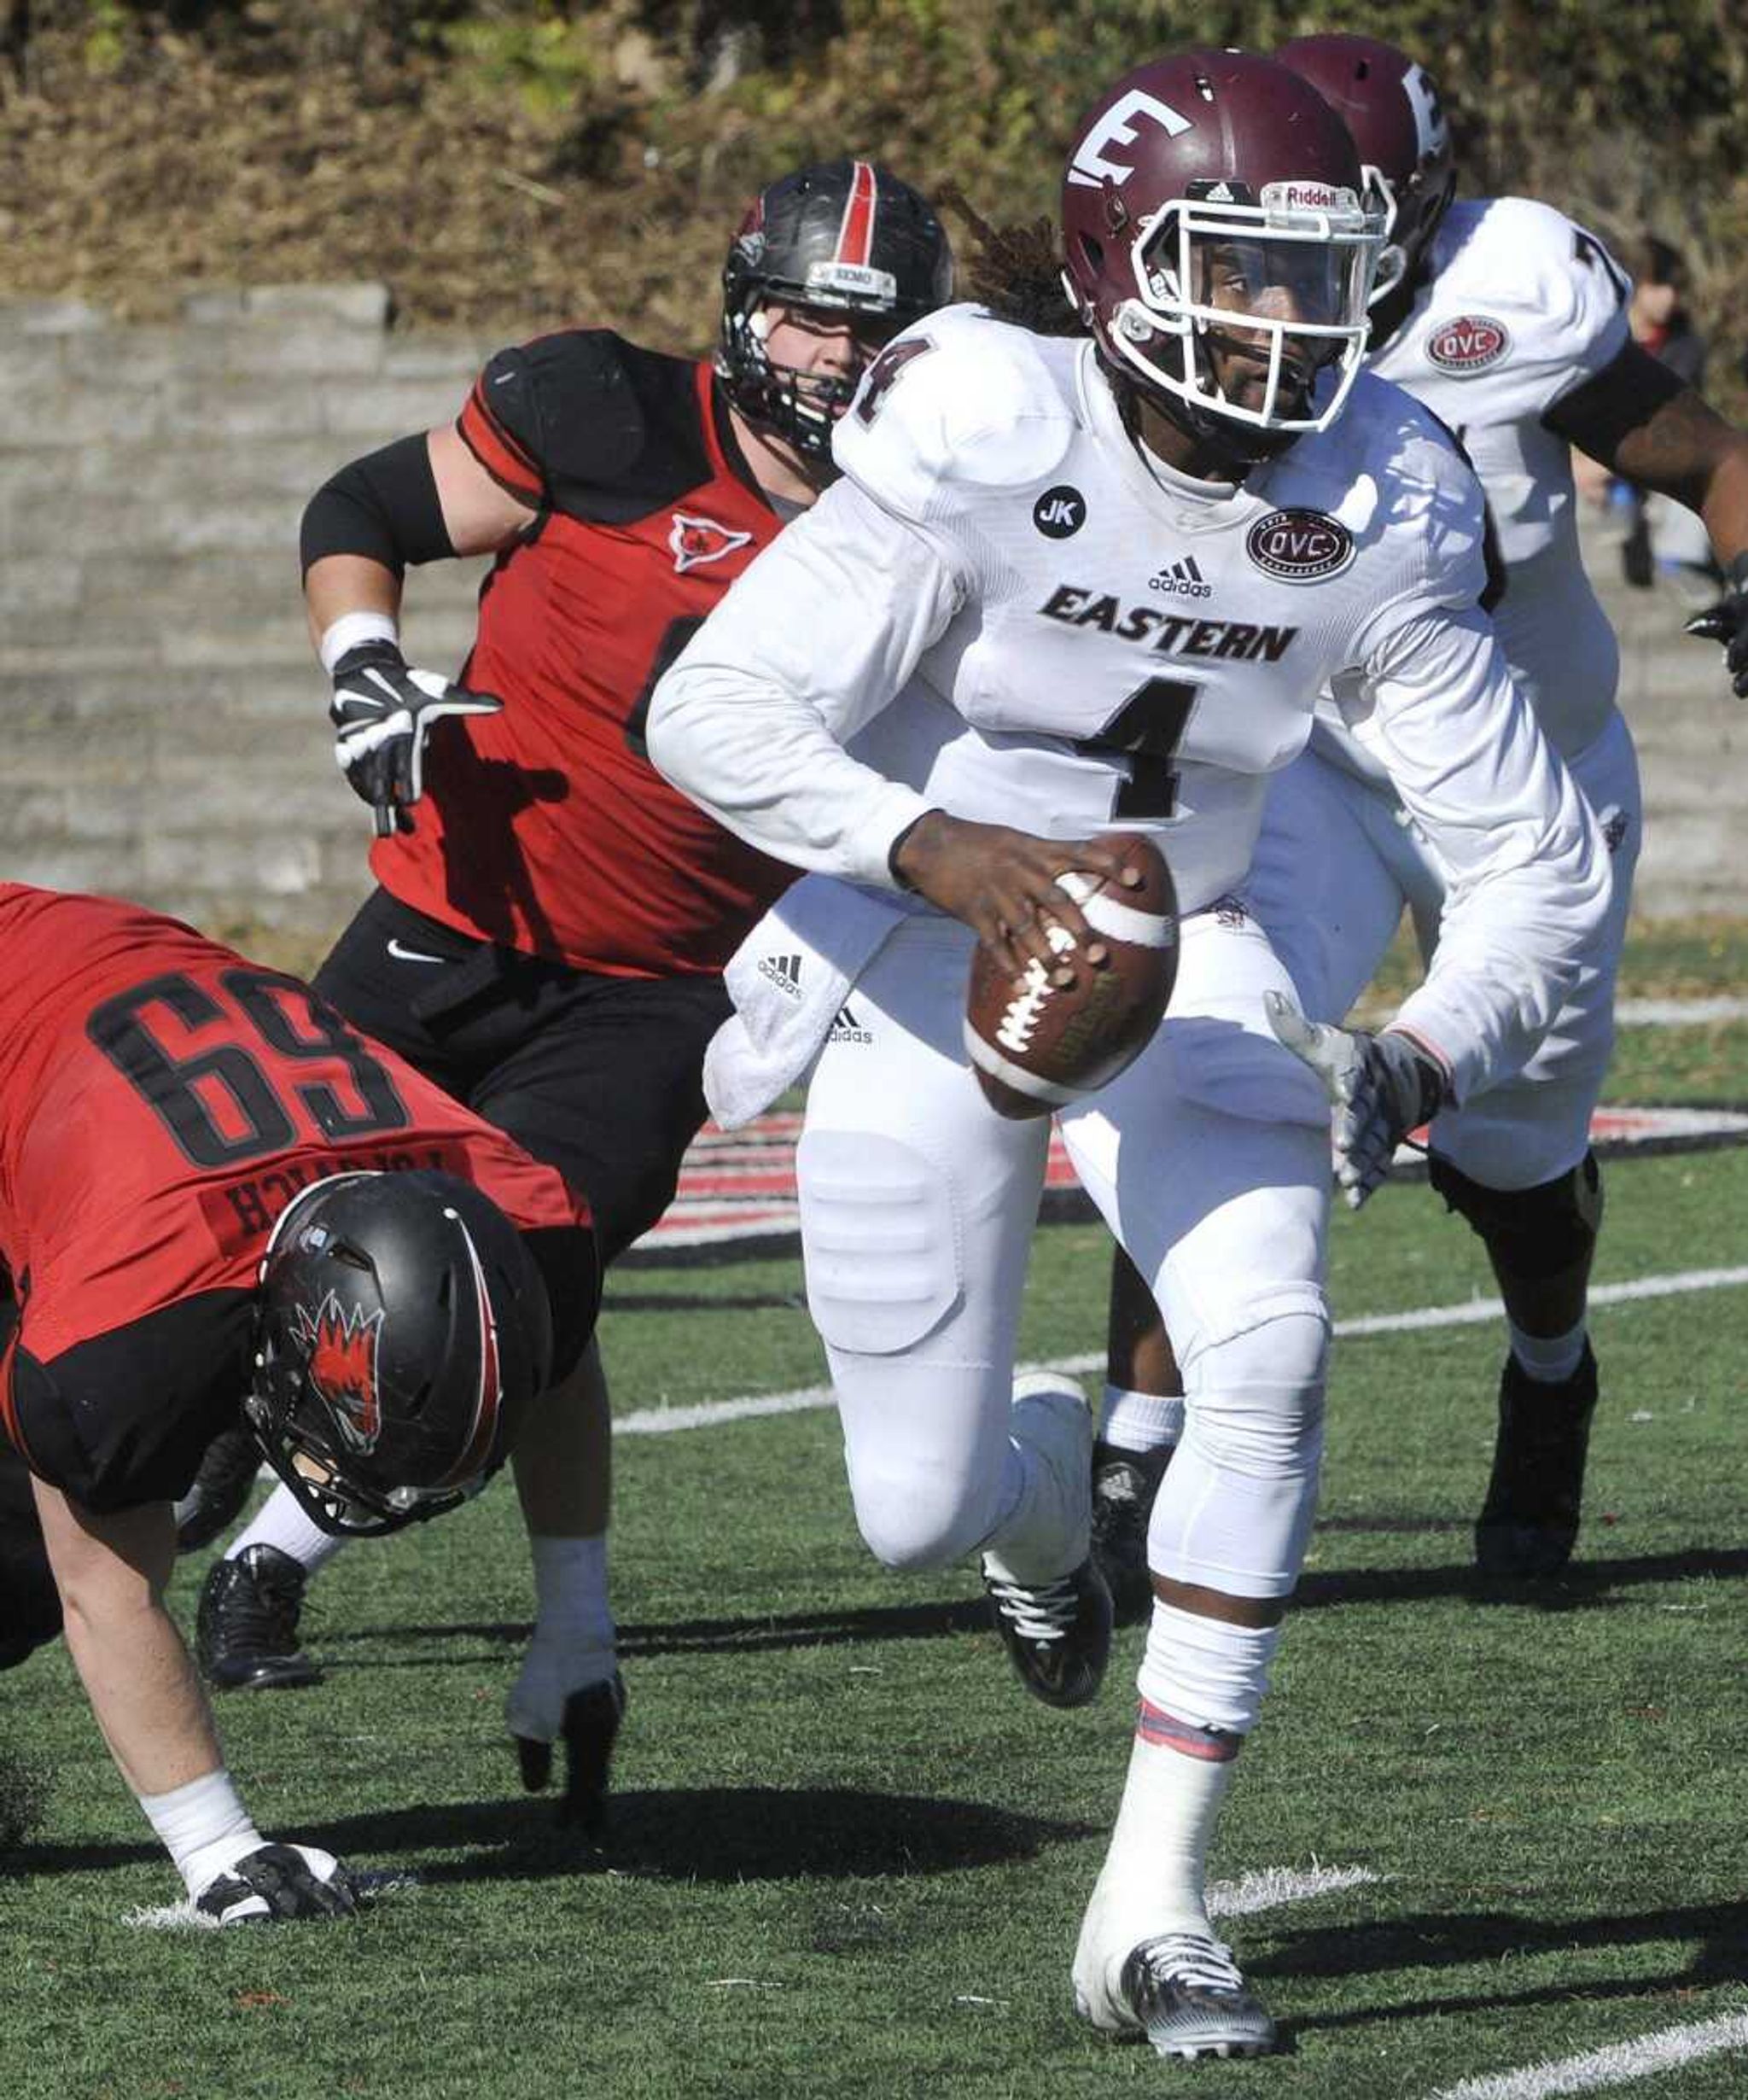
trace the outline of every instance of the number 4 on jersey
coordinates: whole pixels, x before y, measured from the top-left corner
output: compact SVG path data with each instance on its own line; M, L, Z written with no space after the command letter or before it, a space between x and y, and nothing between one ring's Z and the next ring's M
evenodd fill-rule
M1111 813L1112 818L1170 818L1174 814L1178 776L1173 763L1201 690L1192 682L1154 677L1130 694L1095 738L1081 740L1079 749L1104 758L1118 754L1128 761L1128 777L1117 789Z

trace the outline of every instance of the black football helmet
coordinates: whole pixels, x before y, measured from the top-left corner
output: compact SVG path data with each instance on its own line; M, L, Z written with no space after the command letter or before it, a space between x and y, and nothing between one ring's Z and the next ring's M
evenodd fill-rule
M550 1382L553 1336L546 1290L518 1232L492 1201L469 1183L438 1171L336 1175L301 1191L278 1218L260 1267L253 1380L245 1410L269 1461L311 1520L337 1536L378 1536L450 1509L477 1490L508 1455L526 1407Z
M829 457L832 425L853 399L859 371L836 377L805 376L772 363L765 350L766 307L780 306L862 318L876 346L953 296L953 263L948 236L925 199L889 172L869 161L846 159L800 169L770 184L755 199L729 251L723 275L724 305L716 366L732 405L754 426L773 433L807 458Z
M1315 87L1346 124L1359 152L1368 201L1385 216L1384 244L1371 297L1374 305L1413 276L1454 195L1456 180L1449 130L1436 85L1424 67L1391 44L1358 35L1326 34L1296 38L1281 46L1274 56Z
M1064 175L1061 208L1066 292L1111 369L1195 436L1238 463L1257 463L1335 419L1361 365L1367 332L1367 301L1382 231L1379 218L1363 208L1359 159L1343 123L1311 85L1285 67L1242 50L1196 50L1138 67L1113 85L1081 121ZM1215 342L1241 352L1241 384L1229 392L1209 353Z

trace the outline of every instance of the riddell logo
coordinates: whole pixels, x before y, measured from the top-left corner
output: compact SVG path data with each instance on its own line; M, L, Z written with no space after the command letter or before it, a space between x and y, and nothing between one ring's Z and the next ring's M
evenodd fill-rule
M758 971L789 997L799 1000L801 996L801 958L799 954L780 955L767 955L760 958L757 965Z
M1251 528L1246 540L1247 555L1256 565L1277 580L1296 584L1316 581L1337 575L1350 565L1355 555L1355 543L1347 528L1326 515L1303 508L1273 511Z
M1510 347L1509 333L1502 324L1484 314L1463 315L1442 324L1429 335L1425 345L1428 359L1439 369L1459 376L1468 376L1495 366L1506 353Z
M1212 586L1204 580L1194 557L1168 563L1150 579L1149 588L1156 592L1204 599L1211 595Z

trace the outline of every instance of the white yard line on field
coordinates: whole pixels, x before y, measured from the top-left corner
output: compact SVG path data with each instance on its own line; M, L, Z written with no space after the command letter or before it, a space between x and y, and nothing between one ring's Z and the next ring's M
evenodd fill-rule
M1232 1917L1246 1916L1379 1881L1378 1875L1364 1867L1314 1867L1305 1870L1274 1868L1248 1872L1238 1881L1211 1883L1206 1891L1209 1916Z
M1688 1000L1664 999L1632 999L1617 1001L1614 1016L1618 1024L1659 1027L1704 1025L1748 1018L1748 998L1733 995Z
M615 1420L615 1433L621 1435L663 1434L735 1421L822 1409L832 1403L830 1388L817 1385L792 1391L632 1411ZM1479 1299L1337 1321L1333 1329L1337 1337L1352 1338L1489 1322L1502 1317L1503 1307L1497 1298ZM1594 1287L1589 1304L1598 1306L1748 1285L1748 1265L1733 1268L1679 1272ZM1076 1375L1103 1369L1104 1355L1088 1353L1056 1360L1049 1365L1018 1365L1017 1370L1051 1368Z
M1467 2080L1434 2096L1432 2100L1550 2100L1553 2096L1580 2094L1652 2076L1692 2061L1732 2050L1748 2049L1748 2015L1732 2015L1700 2023L1662 2029L1636 2039L1546 2063Z

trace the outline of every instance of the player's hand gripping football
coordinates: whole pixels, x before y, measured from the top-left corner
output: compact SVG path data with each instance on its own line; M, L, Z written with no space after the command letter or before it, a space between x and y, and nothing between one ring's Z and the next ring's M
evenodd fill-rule
M1684 629L1687 633L1718 642L1724 646L1727 668L1735 695L1748 698L1748 551L1737 556L1727 570L1723 596L1712 605L1687 621Z
M318 1848L288 1843L267 1843L247 1854L204 1887L195 1902L196 1910L225 1926L249 1922L347 1916L356 1911L357 1897L347 1868L332 1855Z
M1337 1110L1333 1135L1337 1176L1348 1206L1357 1210L1387 1175L1396 1146L1407 1134L1430 1118L1448 1097L1448 1077L1441 1066L1407 1035L1388 1030L1376 1035L1308 1022L1291 1000L1272 990L1264 994L1265 1012L1277 1039L1315 1072Z
M406 810L422 796L425 741L434 723L446 716L487 715L501 711L502 702L492 696L468 691L434 673L410 668L394 643L376 639L347 652L334 666L330 718L335 724L336 758L354 791L373 808L376 836L412 828Z
M1122 849L1097 841L1054 841L1004 826L964 821L931 809L905 833L892 858L894 871L910 888L970 926L1012 976L1021 975L1034 958L1058 982L1069 976L1049 942L1045 918L1066 929L1088 961L1096 965L1103 959L1103 946L1057 878L1072 870L1104 877L1120 890L1140 886L1139 869L1127 867Z

